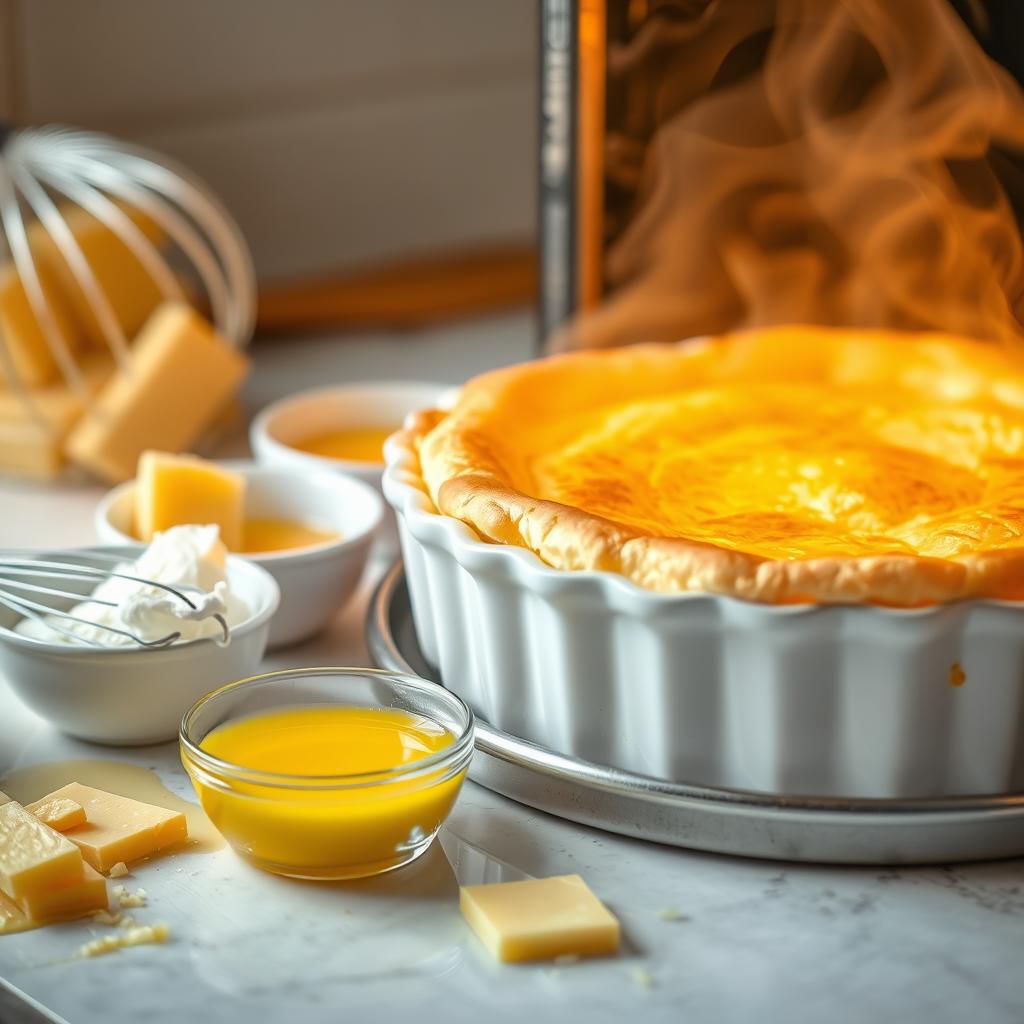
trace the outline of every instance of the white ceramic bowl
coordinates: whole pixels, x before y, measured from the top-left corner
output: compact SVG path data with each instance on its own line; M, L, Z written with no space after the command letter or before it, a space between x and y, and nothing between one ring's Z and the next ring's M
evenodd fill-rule
M318 524L337 531L340 539L299 549L240 556L266 569L277 582L281 592L280 607L271 624L268 647L277 648L299 642L321 631L358 588L383 511L383 503L374 488L344 475L282 469L242 462L225 464L246 477L246 514L251 517L281 518ZM96 532L102 541L119 544L138 543L132 533L134 510L134 480L112 490L99 502L94 515Z
M141 745L168 741L176 737L182 716L199 697L223 684L255 674L263 657L272 618L278 606L279 590L273 578L263 569L234 556L228 556L227 569L230 587L250 607L250 617L232 628L230 643L223 647L208 637L157 649L133 647L97 648L35 640L12 631L21 614L0 606L0 672L24 704L64 732L91 742L112 745ZM109 562L89 558L90 552L132 559L143 549L138 545L46 553L37 557L109 568ZM60 580L59 588L84 595L95 587L95 580ZM65 610L72 602L49 598L46 602ZM54 580L40 576L38 583L53 586ZM34 582L33 576L19 578Z
M260 462L282 468L344 472L380 490L384 465L327 458L301 451L291 445L329 431L356 428L400 426L409 413L421 408L444 407L455 390L451 386L417 382L366 382L300 392L269 405L256 416L250 428L251 448ZM397 529L393 513L387 507L377 542L377 553L392 557L398 552Z
M559 572L523 548L484 542L462 522L438 513L418 476L416 454L391 438L383 491L398 515L415 625L422 650L449 686L492 726L570 756L670 780L791 795L885 798L913 798L1024 792L1024 603L979 600L917 609L830 605L767 605L701 593L670 595L644 590L619 575L601 571Z

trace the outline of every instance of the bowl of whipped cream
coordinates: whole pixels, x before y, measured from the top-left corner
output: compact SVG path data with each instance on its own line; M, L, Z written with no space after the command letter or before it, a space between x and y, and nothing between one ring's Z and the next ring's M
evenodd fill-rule
M29 616L0 605L0 672L23 704L64 732L98 744L143 745L174 739L184 712L201 696L219 686L255 674L262 659L279 597L278 585L266 569L226 553L215 526L181 526L158 535L149 546L105 546L67 551L32 552L28 557L41 562L58 562L100 570L100 578L76 577L74 572L55 580L52 575L18 575L18 580L73 593L76 597L44 599L49 608L66 614ZM187 603L154 583L186 593ZM165 646L142 646L170 637L177 637ZM4 590L4 572L0 569L0 591Z

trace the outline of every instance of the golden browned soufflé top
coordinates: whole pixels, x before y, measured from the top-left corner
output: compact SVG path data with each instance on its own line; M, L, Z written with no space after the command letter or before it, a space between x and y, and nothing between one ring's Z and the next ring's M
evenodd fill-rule
M1024 356L1010 349L945 335L786 326L677 345L651 345L554 357L493 372L470 381L452 411L422 413L403 436L417 453L424 487L440 513L461 520L490 542L527 548L556 570L609 570L653 591L721 593L764 602L866 602L912 607L972 596L1024 599Z

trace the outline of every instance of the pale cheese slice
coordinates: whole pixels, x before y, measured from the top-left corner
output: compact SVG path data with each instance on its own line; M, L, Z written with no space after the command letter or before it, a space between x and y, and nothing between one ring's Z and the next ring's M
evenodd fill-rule
M62 835L42 823L13 799L0 807L0 891L18 902L25 896L80 878L82 867L82 855L79 849Z
M63 832L86 822L86 816L84 808L77 802L68 798L45 798L33 803L25 805L25 809L34 815L44 824L58 832Z
M64 836L80 850L86 862L99 871L106 872L119 862L131 862L186 840L187 826L185 814L88 787L78 783L70 783L47 796L44 800L68 798L80 804L85 810L86 823L69 830Z
M504 961L521 961L551 959L564 956L588 956L609 954L617 951L620 937L620 923L593 894L579 875L565 875L551 878L469 886L460 888L460 909L473 930L497 959Z

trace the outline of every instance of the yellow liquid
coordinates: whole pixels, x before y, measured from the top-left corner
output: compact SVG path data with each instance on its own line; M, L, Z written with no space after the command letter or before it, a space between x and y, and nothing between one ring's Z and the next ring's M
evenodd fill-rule
M336 531L314 527L300 522L273 518L247 518L243 525L243 544L241 551L248 554L273 552L294 549L332 542L340 538L340 534Z
M413 779L400 779L354 788L292 788L222 779L209 780L191 764L186 751L182 757L207 815L239 854L268 871L300 878L352 878L379 873L408 862L424 850L448 814L460 788L464 772L449 775L444 767ZM330 776L382 771L410 765L452 745L454 734L431 720L399 710L317 706L269 711L217 727L200 743L203 750L222 760L254 770L295 775Z
M345 429L316 435L291 445L295 449L323 457L341 460L383 464L383 453L384 441L398 429L397 426Z

